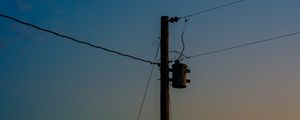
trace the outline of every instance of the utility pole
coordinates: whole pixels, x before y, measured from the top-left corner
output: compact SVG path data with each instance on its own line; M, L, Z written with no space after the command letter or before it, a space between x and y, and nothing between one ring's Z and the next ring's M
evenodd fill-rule
M172 69L169 69L169 22L173 23L178 21L181 18L175 17L170 18L167 16L161 16L161 39L160 43L161 53L160 74L160 80L161 84L160 89L160 112L161 120L170 120L170 104L169 87L169 83L172 82L172 87L177 89L186 88L186 83L190 83L190 80L186 78L186 74L191 72L188 69L186 64L180 63L179 59L175 61L176 62L172 65ZM172 72L172 79L169 78L169 72Z
M161 16L161 39L160 43L161 47L161 57L160 78L161 85L160 88L160 112L161 120L170 120L169 104L170 100L169 93L169 55L169 17L167 16Z

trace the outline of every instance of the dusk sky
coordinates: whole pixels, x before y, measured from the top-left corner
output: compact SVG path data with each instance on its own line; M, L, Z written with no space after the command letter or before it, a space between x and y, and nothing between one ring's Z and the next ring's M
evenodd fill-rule
M152 65L87 46L37 30L0 16L0 120L136 120L146 85ZM189 66L191 73L187 75L191 80L186 89L178 89L170 88L172 115L173 120L300 120L300 53L300 34L254 45L185 60L181 61ZM159 43L160 27L160 16L184 16L213 7L232 2L231 0L94 0L0 0L0 13L8 15L44 28L52 30L81 40L148 60L153 61ZM239 3L191 17L188 22L184 37L185 45L184 55L191 56L211 51L300 31L300 0L246 0ZM140 120L160 120L159 105L159 68L155 66ZM176 23L170 23L170 50L180 51L182 47L180 37L184 27L184 19ZM179 55L170 53L170 59L174 60Z

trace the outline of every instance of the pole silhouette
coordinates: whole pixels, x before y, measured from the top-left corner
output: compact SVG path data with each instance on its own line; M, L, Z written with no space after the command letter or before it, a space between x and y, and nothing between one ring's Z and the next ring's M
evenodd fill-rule
M169 103L170 100L169 95L169 64L168 66L169 60L169 38L169 17L167 16L161 16L161 38L160 42L161 48L161 57L160 78L161 85L160 86L160 112L161 120L170 120Z

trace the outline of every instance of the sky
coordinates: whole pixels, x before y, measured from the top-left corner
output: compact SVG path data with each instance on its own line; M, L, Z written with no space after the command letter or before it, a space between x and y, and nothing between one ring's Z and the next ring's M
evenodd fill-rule
M142 98L151 69L151 64L138 61L84 45L43 32L39 31L4 18L0 18L0 120L7 120L133 120L137 117ZM178 89L170 88L172 120L299 120L300 102L300 87L299 40L300 34L263 43L185 60L180 62L187 64L191 71L188 75L192 82L184 89ZM183 16L220 5L232 2L232 0L159 0L144 1L138 0L34 0L0 0L0 12L27 22L88 42L145 59L153 61L159 43L160 25L160 16ZM247 0L237 4L191 17L188 21L184 36L185 46L184 55L191 56L219 49L300 31L299 25L300 21L299 11L300 0ZM140 120L150 120L159 119L159 68L155 66ZM170 50L180 51L182 47L180 37L184 27L184 22L180 21L176 23L170 23ZM179 55L171 53L169 59L174 59Z

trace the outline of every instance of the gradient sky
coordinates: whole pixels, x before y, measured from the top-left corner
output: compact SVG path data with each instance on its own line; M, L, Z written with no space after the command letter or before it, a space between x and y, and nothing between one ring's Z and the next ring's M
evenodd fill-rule
M0 17L0 120L132 120L136 119L144 90L151 67L151 65L83 45L42 32ZM191 69L189 76L192 81L186 89L169 89L172 101L172 112L173 120L299 120L300 116L300 74L299 35L256 45L205 56L184 61ZM230 2L233 0L154 0L148 1L132 0L6 0L0 0L0 12L40 26L89 42L112 49L150 60L153 60L160 31L160 16L164 15L173 16L184 16L202 10ZM247 0L241 3L193 17L189 20L185 36L186 49L185 55L194 55L208 51L272 37L293 32L300 31L299 0ZM156 66L142 114L141 120L159 120L159 71ZM181 50L180 35L184 25L182 21L170 25L170 50ZM177 55L171 54L169 58L173 59Z

